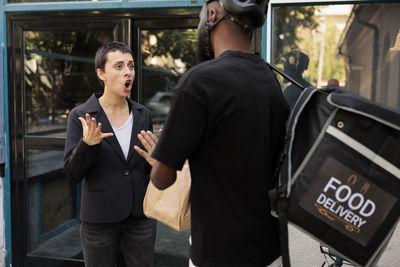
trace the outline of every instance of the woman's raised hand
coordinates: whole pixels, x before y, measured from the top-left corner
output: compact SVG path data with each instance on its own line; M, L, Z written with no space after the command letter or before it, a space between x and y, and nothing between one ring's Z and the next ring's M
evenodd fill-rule
M91 146L98 144L105 138L108 137L113 136L113 133L102 133L101 130L101 123L96 124L96 120L95 117L91 118L89 114L86 114L86 119L79 117L79 119L82 125L83 131L83 141L87 144Z

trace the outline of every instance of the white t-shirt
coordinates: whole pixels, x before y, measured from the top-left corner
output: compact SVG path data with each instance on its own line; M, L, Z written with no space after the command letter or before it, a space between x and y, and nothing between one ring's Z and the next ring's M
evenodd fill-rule
M126 159L127 159L129 151L131 135L133 122L133 113L131 112L128 119L125 123L125 124L120 127L118 127L112 126L113 130L120 145L124 155Z

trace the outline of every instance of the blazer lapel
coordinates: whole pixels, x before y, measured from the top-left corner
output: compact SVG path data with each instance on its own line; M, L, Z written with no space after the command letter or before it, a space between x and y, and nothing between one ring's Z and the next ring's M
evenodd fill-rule
M98 95L96 95L96 99L93 99L94 103L93 102L95 108L97 112L96 121L97 123L101 122L102 123L102 127L101 131L104 133L110 133L110 132L114 134L113 136L105 138L102 140L108 142L111 146L121 158L122 160L126 161L126 159L124 155L121 147L118 141L110 123L106 115L99 102L98 101Z
M130 102L132 108L133 114L133 123L131 137L129 150L128 157L128 162L132 160L135 161L141 158L141 156L137 153L136 153L134 149L134 145L139 145L137 146L143 147L140 142L137 136L137 135L144 127L145 119L139 111L139 109L137 105L136 105L132 102Z

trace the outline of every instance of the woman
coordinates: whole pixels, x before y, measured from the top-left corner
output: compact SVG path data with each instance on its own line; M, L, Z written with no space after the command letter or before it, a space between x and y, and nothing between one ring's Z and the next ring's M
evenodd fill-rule
M95 65L97 75L104 88L104 94L94 94L83 104L73 109L68 117L67 136L64 155L64 169L67 177L76 182L82 182L82 195L80 216L81 222L81 239L84 258L86 266L116 266L118 248L121 247L127 266L152 266L156 227L155 221L145 217L143 213L142 204L146 188L149 181L149 173L151 168L146 162L134 149L134 145L142 147L136 135L142 130L152 130L152 123L150 111L145 107L133 101L129 97L135 76L133 55L128 46L119 42L111 42L99 48L96 54Z

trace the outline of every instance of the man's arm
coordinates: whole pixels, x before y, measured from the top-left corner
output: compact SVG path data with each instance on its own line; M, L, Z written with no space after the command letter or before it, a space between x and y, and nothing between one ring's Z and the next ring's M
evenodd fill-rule
M151 154L155 147L159 139L150 131L141 131L138 135L138 137L141 142L146 150L146 151L135 145L134 148L152 167L150 178L156 187L161 190L165 189L174 183L176 178L176 170L166 165L151 157Z
M174 183L176 178L176 170L180 170L184 164L186 159L200 146L203 140L207 126L208 120L208 110L206 104L207 100L202 98L207 94L199 92L189 92L177 89L168 117L163 129L163 132L157 146L153 146L156 141L151 139L151 133L147 134L143 132L140 133L139 139L148 153L141 153L141 150L135 147L136 151L140 154L153 166L150 175L151 180L156 187L162 190L168 187ZM152 160L154 160L154 164L151 164Z
M153 183L158 189L162 190L167 188L173 184L175 182L176 178L176 170L163 163L156 160L152 168L151 175L150 173L150 178Z

